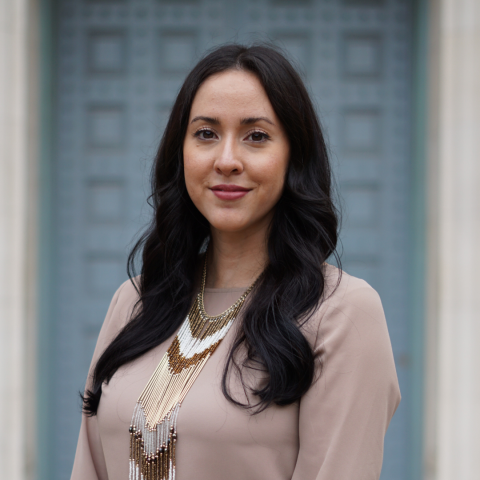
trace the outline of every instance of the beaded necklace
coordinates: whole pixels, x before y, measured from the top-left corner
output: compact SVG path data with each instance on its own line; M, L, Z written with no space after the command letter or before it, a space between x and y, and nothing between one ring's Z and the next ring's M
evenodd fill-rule
M234 304L218 316L208 316L204 307L204 294L206 281L207 259L205 254L205 260L200 291L174 340L162 358L136 403L129 432L130 442L129 480L175 480L177 431L176 427L179 410L185 397L206 363L227 333L255 283L250 286Z

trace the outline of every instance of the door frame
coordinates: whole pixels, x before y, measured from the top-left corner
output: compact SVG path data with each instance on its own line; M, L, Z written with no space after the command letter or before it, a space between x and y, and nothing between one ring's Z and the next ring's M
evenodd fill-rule
M55 40L57 36L56 22L57 0L38 0L39 4L40 70L40 107L39 116L40 120L39 159L39 195L38 272L38 297L37 380L37 431L36 479L41 480L48 480L52 478L52 466L55 460L55 455L49 433L54 426L55 413L51 407L51 398L54 394L53 388L54 334L53 288L55 275L54 254L54 226L53 214L55 201L53 189L55 172L54 133L56 50Z
M53 288L56 268L54 261L54 224L53 213L55 201L53 189L55 174L54 130L56 51L58 0L39 0L40 48L40 126L40 156L39 163L40 187L39 198L40 206L38 260L39 264L38 289L39 293L37 353L38 357L37 380L37 479L48 480L52 478L51 466L56 459L48 433L54 424L55 413L50 406L53 393L53 361L55 321ZM410 173L411 189L410 206L410 250L411 254L410 275L410 317L412 377L412 396L409 402L411 427L409 480L420 480L424 478L424 439L425 321L426 239L426 195L427 177L426 162L428 120L427 115L428 67L429 0L413 0L414 34L411 56L413 64L412 93L412 143Z
M428 100L429 69L428 65L429 51L430 9L428 0L414 0L413 10L414 18L414 38L412 48L413 73L412 120L411 190L410 205L411 245L411 260L410 269L411 275L410 290L411 308L410 306L412 370L412 391L410 419L411 423L410 456L410 480L420 480L424 478L424 447L425 427L424 415L426 334L426 252L427 158Z

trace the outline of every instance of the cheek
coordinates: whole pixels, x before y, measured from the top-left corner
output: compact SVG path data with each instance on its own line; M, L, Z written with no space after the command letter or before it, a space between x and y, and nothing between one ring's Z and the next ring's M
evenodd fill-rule
M191 163L185 155L184 156L184 173L185 183L187 190L188 193L192 199L193 201L192 195L194 192L192 191L195 184L195 180L194 175L195 171Z
M205 169L203 163L199 160L197 156L191 154L188 148L184 148L184 176L187 190L193 201L198 195L198 191L202 184L202 180L204 176L204 171Z
M265 163L260 171L258 171L258 177L262 184L263 183L265 195L270 196L275 203L279 198L283 189L285 180L287 165L287 159L284 154L276 155L271 157L270 161Z
M184 155L184 175L187 188L190 188L191 184L194 184L194 182L196 170L194 166L194 162L191 161L188 156Z

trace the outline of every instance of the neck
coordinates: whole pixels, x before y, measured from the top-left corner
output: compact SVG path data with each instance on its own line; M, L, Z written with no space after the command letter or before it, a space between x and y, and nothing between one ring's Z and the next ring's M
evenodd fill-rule
M242 232L223 232L212 228L210 245L208 250L206 286L212 288L222 288L249 287L263 271L267 263L268 259L266 237L266 228L258 229L248 233Z

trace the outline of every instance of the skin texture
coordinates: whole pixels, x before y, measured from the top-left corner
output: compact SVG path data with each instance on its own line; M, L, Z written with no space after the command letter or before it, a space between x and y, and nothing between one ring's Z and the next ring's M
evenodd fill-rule
M267 260L266 240L269 226L276 205L282 193L289 159L289 142L284 128L280 123L262 85L254 74L240 70L230 70L210 77L201 85L193 101L189 119L189 124L183 145L185 178L187 190L194 204L211 224L212 241L209 249L207 286L221 288L247 286L253 282L263 269ZM249 190L243 197L232 200L220 199L214 193L211 187L234 184Z

